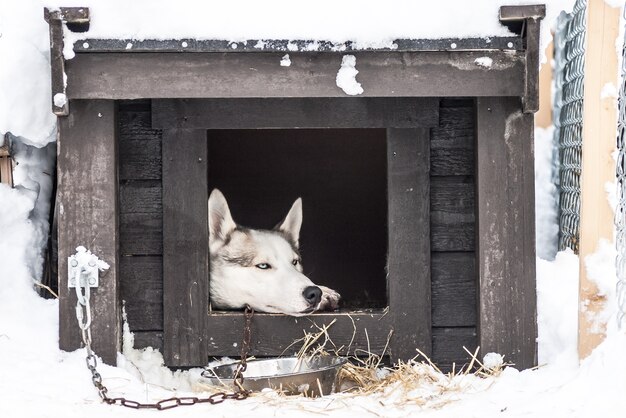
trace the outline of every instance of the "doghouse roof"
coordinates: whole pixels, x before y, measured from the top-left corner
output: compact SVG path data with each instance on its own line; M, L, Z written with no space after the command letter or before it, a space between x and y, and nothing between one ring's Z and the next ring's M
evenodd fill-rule
M499 9L499 21L518 34L511 36L433 39L402 39L375 45L360 41L278 40L252 39L244 41L206 40L192 38L178 39L110 39L92 38L90 9L84 8L62 8L58 10L46 10L45 16L50 24L53 111L60 116L68 113L67 99L131 99L144 97L157 98L345 97L335 80L342 54L349 51L357 55L359 72L365 89L360 97L444 96L523 96L525 112L535 112L538 107L537 83L539 39L539 22L545 14L545 5L532 6L504 6ZM281 71L273 54L285 52L300 54L297 62L287 71ZM66 71L64 59L70 59ZM63 28L65 22L69 31Z

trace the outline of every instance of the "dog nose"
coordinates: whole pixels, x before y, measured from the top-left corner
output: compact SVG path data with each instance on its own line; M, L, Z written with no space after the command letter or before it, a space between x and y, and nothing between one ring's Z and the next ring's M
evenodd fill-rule
M304 297L307 302L312 306L316 306L320 302L322 294L322 292L320 288L316 286L309 286L304 289L303 294Z

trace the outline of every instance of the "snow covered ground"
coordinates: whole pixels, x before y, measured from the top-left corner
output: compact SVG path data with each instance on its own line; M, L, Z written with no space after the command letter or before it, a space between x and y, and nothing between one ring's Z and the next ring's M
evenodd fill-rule
M613 247L607 243L587 264L592 276L598 276L609 301L605 313L609 323L607 340L579 365L576 354L578 257L568 251L556 254L554 192L550 182L550 131L536 130L536 161L538 254L537 277L540 368L532 370L505 369L499 376L482 379L469 375L453 381L448 391L431 382L400 398L395 392L365 395L338 394L319 399L283 398L266 392L241 402L230 401L216 406L204 404L164 412L136 411L100 403L84 361L84 349L69 353L58 350L58 301L38 298L32 284L41 277L42 251L46 238L54 147L55 119L51 114L47 27L42 17L42 5L89 6L93 12L92 36L145 38L189 37L234 39L261 38L358 40L365 44L381 44L400 37L456 37L506 34L497 24L498 0L471 2L448 0L430 3L402 1L393 2L321 1L310 4L306 10L296 10L294 3L284 1L203 3L177 2L173 8L167 0L126 2L6 0L0 4L0 137L10 131L15 137L18 165L15 190L0 184L0 417L94 417L154 415L185 416L297 417L313 415L350 417L419 415L440 417L475 416L624 417L626 409L626 335L615 328ZM132 350L132 335L125 333L125 352L118 357L119 367L98 366L111 395L122 395L142 402L190 393L196 395L198 370L173 373L161 366L161 354L153 350ZM571 7L571 1L550 1L548 22L563 8ZM409 396L429 402L402 402ZM514 0L506 4L532 3Z

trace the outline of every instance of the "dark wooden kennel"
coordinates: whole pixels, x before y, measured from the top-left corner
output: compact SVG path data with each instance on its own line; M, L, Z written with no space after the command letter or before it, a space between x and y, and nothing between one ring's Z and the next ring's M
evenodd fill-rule
M47 14L51 28L53 92L67 94L69 105L53 108L59 116L58 168L59 230L60 347L72 350L81 344L74 317L75 295L67 289L67 257L82 244L112 265L92 297L94 348L111 364L121 344L121 309L123 300L136 345L161 348L170 367L201 366L212 356L238 356L242 330L242 312L210 310L207 216L207 197L214 186L225 192L236 221L252 227L271 227L284 215L295 198L303 196L305 218L302 233L305 272L317 283L339 289L345 301L341 311L298 318L262 313L254 316L251 355L277 356L304 333L335 320L330 332L335 345L389 355L393 360L413 358L419 349L444 368L468 361L463 347L504 353L506 360L524 368L536 365L536 318L534 205L533 112L537 110L538 35L543 6L502 7L501 19L520 35L505 38L440 40L399 40L395 50L334 50L337 46L323 42L317 52L305 51L306 42L298 42L299 51L290 51L292 67L278 66L288 42L270 41L259 51L252 40L233 49L230 42L184 40L135 42L127 51L128 40L85 40L75 44L76 57L66 62L60 57L62 20L77 26L88 24L88 9L63 9ZM358 97L347 97L334 83L343 54L355 55L364 93ZM491 67L477 65L477 58L490 57ZM62 82L63 70L67 75L67 90Z

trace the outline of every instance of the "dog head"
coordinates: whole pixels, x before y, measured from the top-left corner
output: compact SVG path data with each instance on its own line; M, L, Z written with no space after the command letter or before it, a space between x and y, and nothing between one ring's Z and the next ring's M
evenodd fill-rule
M212 306L221 309L237 309L248 305L257 311L302 316L327 307L336 308L339 298L339 294L329 289L317 286L303 274L299 249L299 235L302 222L302 202L300 198L295 201L285 219L272 230L260 230L241 227L234 222L225 198L219 190L215 189L211 194L208 202L209 210L208 215L211 269L210 292Z

